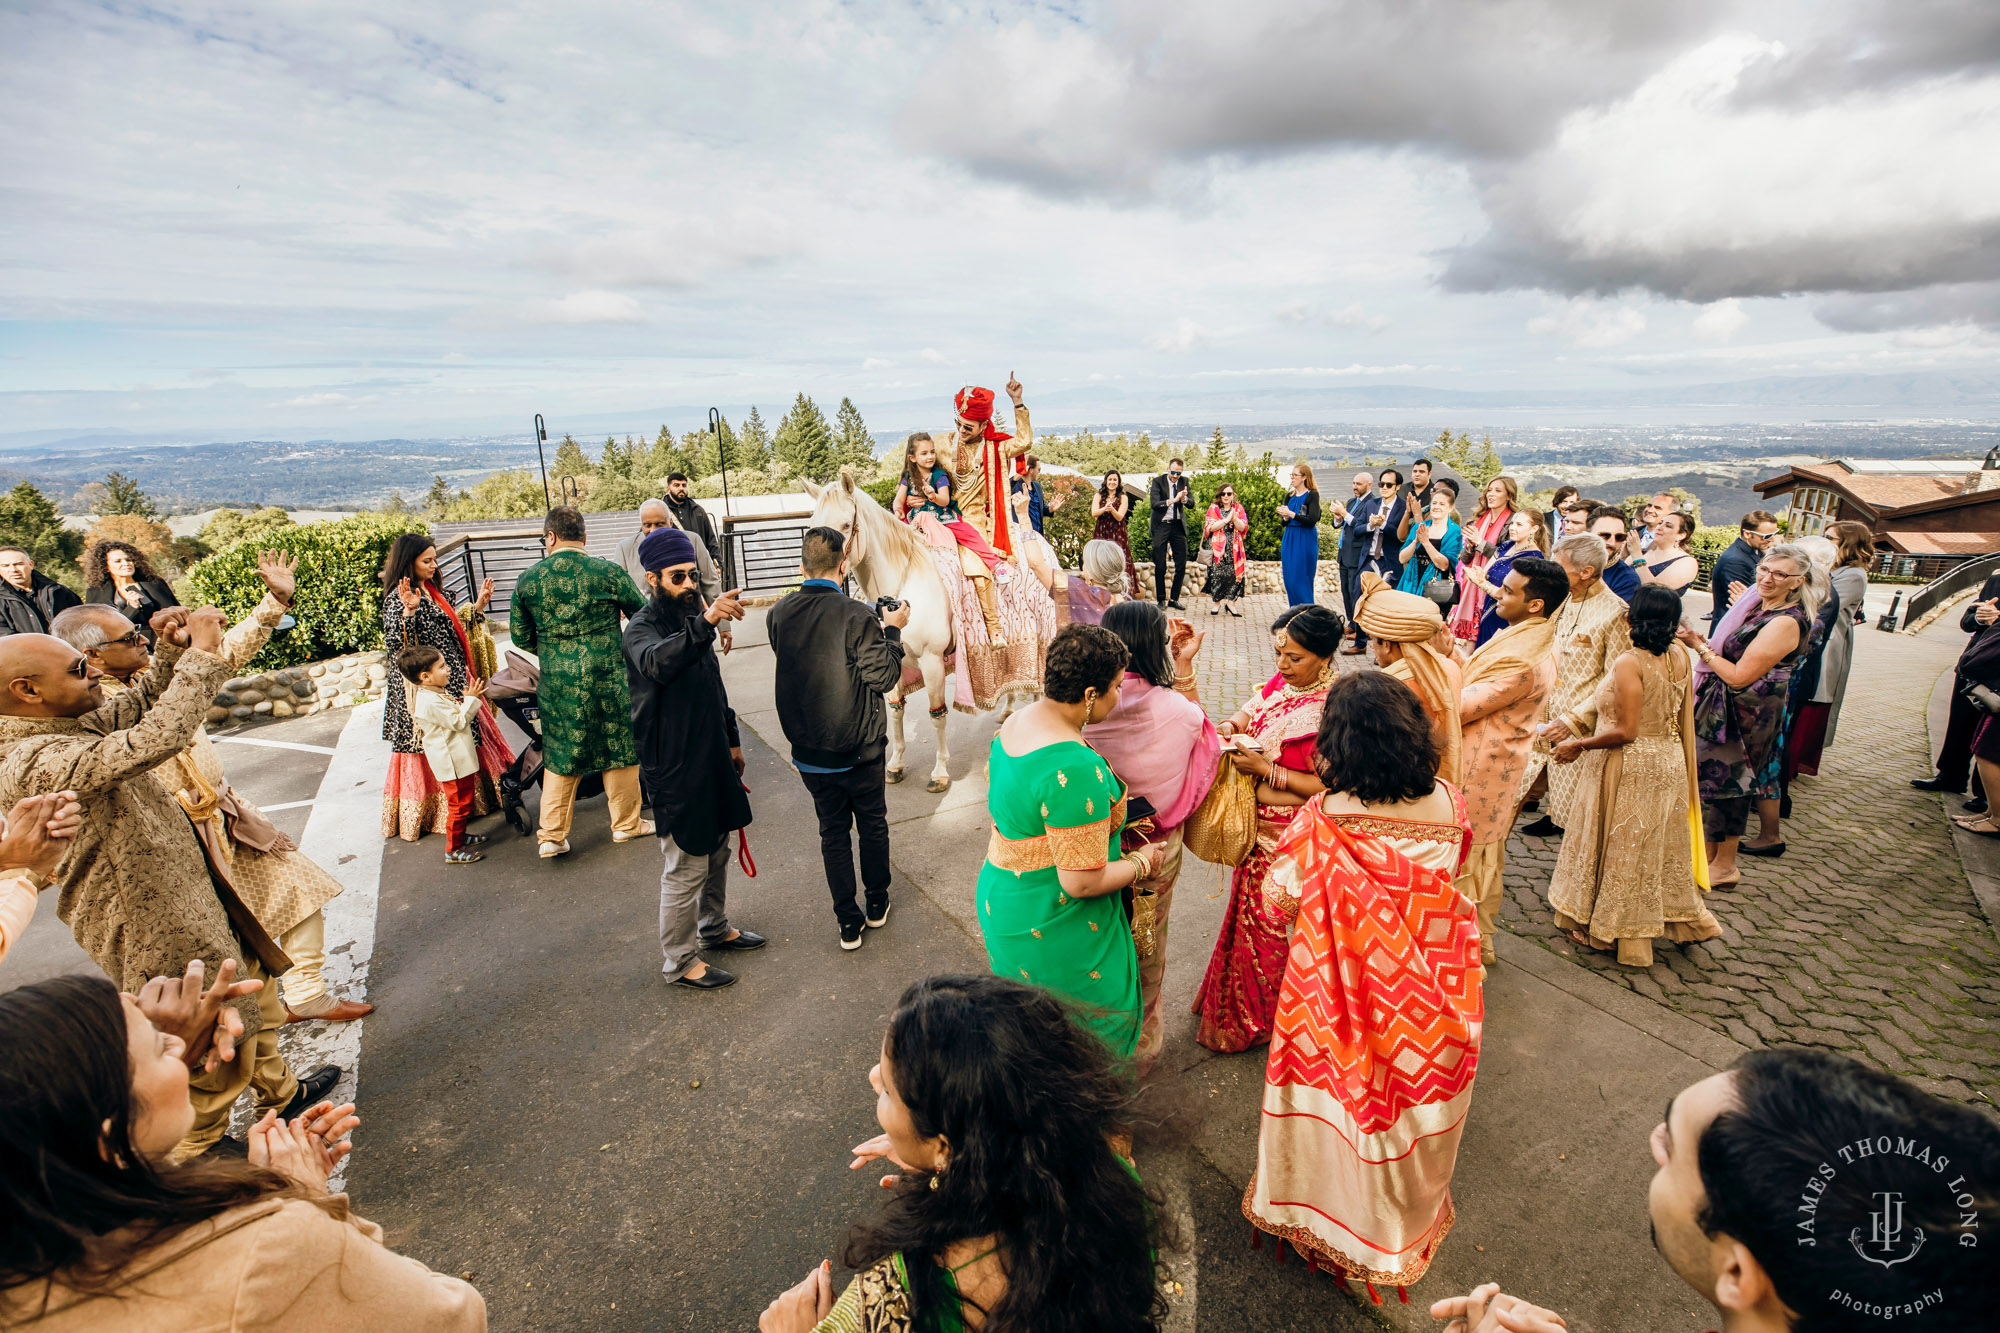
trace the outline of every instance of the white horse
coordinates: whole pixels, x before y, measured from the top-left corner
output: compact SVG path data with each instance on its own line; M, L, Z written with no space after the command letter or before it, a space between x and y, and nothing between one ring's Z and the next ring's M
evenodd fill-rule
M951 608L930 551L914 529L899 521L855 485L851 469L843 467L838 480L823 487L801 482L817 503L810 523L843 532L849 571L869 601L886 595L910 606L911 616L900 637L906 653L916 657L936 736L936 761L926 791L939 794L949 789L947 726L950 699L945 690L945 655L953 643ZM890 720L885 780L893 784L903 780L906 743L904 724L904 688L900 685L889 695Z

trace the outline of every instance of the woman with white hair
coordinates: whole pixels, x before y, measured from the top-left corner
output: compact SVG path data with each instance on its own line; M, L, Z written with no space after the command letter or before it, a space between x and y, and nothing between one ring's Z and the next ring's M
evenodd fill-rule
M1126 576L1127 552L1116 543L1107 539L1094 539L1085 543L1082 561L1082 578L1068 580L1066 606L1070 624L1100 624L1104 611L1113 605L1130 597L1131 589Z
M1814 565L1807 551L1792 543L1766 550L1756 570L1754 596L1744 596L1718 623L1714 642L1684 624L1678 635L1699 657L1694 716L1700 794L1712 889L1732 888L1741 879L1736 857L1753 799L1777 794L1759 783L1770 760L1782 747L1785 706L1794 669L1810 650L1812 626L1824 595L1813 590Z

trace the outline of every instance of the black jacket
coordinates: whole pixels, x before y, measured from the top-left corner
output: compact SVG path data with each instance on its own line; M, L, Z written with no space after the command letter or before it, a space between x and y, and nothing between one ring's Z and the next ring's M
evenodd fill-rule
M1170 477L1163 472L1153 477L1149 487L1149 501L1150 507L1149 530L1154 533L1162 532L1171 525L1166 515L1168 503ZM1187 491L1188 498L1182 502L1180 520L1184 526L1193 505L1191 484L1187 475L1183 473L1175 489Z
M61 611L80 604L80 599L64 585L36 571L30 573L31 591L26 593L0 578L0 635L15 633L47 633L49 624Z
M768 613L766 628L779 682L777 714L796 761L831 769L873 763L885 752L886 726L882 696L901 682L903 654L898 628L883 626L870 607L833 588L806 585L785 598Z
M669 495L662 499L673 514L676 521L681 528L702 542L719 566L722 559L721 547L712 520L703 507L691 497L684 501L677 502Z
M656 597L625 624L623 644L642 781L657 824L689 855L709 855L724 843L728 832L749 825L752 811L729 752L741 742L734 712L729 706L715 652L716 630L699 612L687 612Z
M1712 599L1711 621L1718 621L1731 605L1728 590L1731 582L1740 582L1747 590L1755 587L1756 572L1762 554L1738 537L1717 559L1711 571L1709 586Z
M1956 666L1957 673L1963 678L1990 686L2000 686L2000 621L1992 626L1980 625L1975 618L1979 603L2000 596L2000 573L1987 579L1976 596L1966 604L1960 619L1960 629L1972 635Z
M107 582L89 587L84 600L91 604L107 605L119 611L138 626L150 646L154 637L149 624L152 615L163 609L180 605L170 586L162 580L140 580L137 585L141 593L141 604L135 608L118 596L114 582Z

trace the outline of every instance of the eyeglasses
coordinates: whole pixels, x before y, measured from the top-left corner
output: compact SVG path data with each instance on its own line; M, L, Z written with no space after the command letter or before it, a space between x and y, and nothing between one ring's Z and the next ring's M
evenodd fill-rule
M1760 565L1756 572L1756 578L1761 579L1769 578L1774 580L1803 579L1803 573L1787 573L1772 565Z
M677 571L671 570L658 572L662 582L669 586L679 587L695 583L698 577L697 572L692 569Z
M106 640L102 646L122 646L137 647L143 643L143 635L139 629L135 628L123 636Z

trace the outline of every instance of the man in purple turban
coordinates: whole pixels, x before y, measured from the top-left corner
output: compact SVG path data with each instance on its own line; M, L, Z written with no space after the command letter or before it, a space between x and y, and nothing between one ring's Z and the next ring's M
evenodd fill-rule
M664 975L670 984L713 990L732 984L735 975L700 958L699 950L755 950L767 943L762 935L730 926L726 910L727 836L751 823L751 812L741 780L744 763L736 717L728 703L716 654L717 625L744 616L740 590L725 591L710 605L702 602L692 539L679 528L661 528L645 536L638 547L649 603L625 623L623 641L642 782L652 808L664 857L660 906L660 935Z

